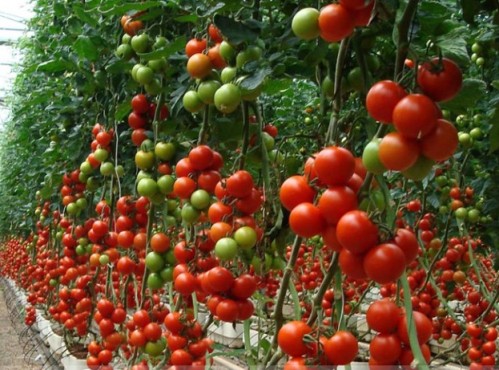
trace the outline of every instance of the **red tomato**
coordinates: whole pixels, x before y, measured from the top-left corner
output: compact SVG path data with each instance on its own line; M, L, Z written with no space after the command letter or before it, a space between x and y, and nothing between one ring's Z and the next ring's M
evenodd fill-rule
M288 178L282 183L279 194L281 202L286 209L290 211L295 207L301 203L307 202L312 203L314 199L316 193L314 189L308 184L308 182L304 176L295 175Z
M351 152L344 148L333 146L325 148L318 153L315 159L314 168L320 181L325 184L330 186L347 184L347 183L354 173L355 167L355 159Z
M380 365L391 365L396 363L400 356L402 351L402 344L399 338L396 334L380 334L371 339L369 348L371 357Z
M422 64L418 72L417 79L418 84L423 92L435 101L437 102L450 100L458 94L462 85L462 74L458 65L450 59L444 58L441 59L437 57L426 63Z
M326 228L326 222L320 209L312 204L306 202L300 204L292 209L289 218L289 224L292 231L297 235L302 237L309 238L319 234Z
M381 123L392 123L393 112L395 107L407 94L403 87L391 80L385 80L375 83L370 89L366 97L366 107L370 116Z
M353 279L363 279L367 277L363 267L363 254L355 254L346 249L341 249L339 256L339 265L343 273L349 277Z
M234 197L243 198L251 195L252 188L254 187L253 179L250 173L244 170L239 170L229 177L226 182L226 188L227 194Z
M450 122L443 119L438 119L435 129L421 140L421 149L424 156L435 161L444 161L450 158L456 150L459 142L457 129Z
M307 345L304 341L304 336L311 333L312 329L305 323L301 321L292 321L283 325L280 329L278 333L278 344L282 351L288 355L293 357L297 357L301 356L305 354L309 351L309 347Z
M424 95L420 94L410 94L400 100L393 110L393 123L398 132L405 137L414 139L423 137L430 133L435 127L437 122L438 114L435 104L431 99Z
M388 334L393 333L397 330L400 319L402 313L400 309L394 302L387 298L373 302L371 305L370 305L366 313L366 319L368 324L370 328L379 332L382 334Z
M199 39L193 38L186 43L185 50L187 56L190 57L195 54L199 53L203 53L203 52L206 48L207 44L207 40L205 39Z
M325 342L324 351L325 354L330 363L334 365L346 365L354 360L358 353L358 342L354 335L349 332L345 331L337 331L330 339Z
M427 316L420 312L414 311L413 314L413 319L416 327L418 342L422 344L428 341L432 335L433 327L431 320ZM399 323L398 330L398 334L401 340L404 344L409 345L409 339L407 327L407 316L404 314L401 318Z
M318 20L319 23L320 35L326 42L338 42L350 35L353 31L354 27L354 20L348 9L339 4L329 4L321 9Z
M406 258L402 250L397 245L389 243L384 243L370 249L364 257L363 265L367 276L371 279L380 284L385 284L393 281L399 278L405 269L405 264Z
M342 216L337 225L336 230L336 235L339 243L346 249L355 254L362 254L375 245L378 241L378 229L375 224L373 224L366 213L362 211L353 210Z
M419 249L419 244L417 239L415 235L412 231L405 229L398 229L395 236L394 241L397 246L401 249L405 256L406 260L406 264L411 263L417 257Z
M349 211L357 209L357 197L354 191L346 186L332 186L321 195L318 202L318 207L328 224L336 225L342 216Z

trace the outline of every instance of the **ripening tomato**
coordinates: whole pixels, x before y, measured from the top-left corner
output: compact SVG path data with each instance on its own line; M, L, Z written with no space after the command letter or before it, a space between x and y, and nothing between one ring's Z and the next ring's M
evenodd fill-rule
M450 100L458 94L462 85L462 74L458 65L450 59L436 57L430 61L422 64L418 72L417 79L418 84L423 92L432 99L437 102Z
M435 129L421 140L421 149L424 156L435 161L444 161L448 159L453 155L457 148L459 143L457 130L452 123L443 119L438 119Z
M370 89L366 97L366 107L370 116L381 123L392 123L393 112L395 107L407 94L403 87L394 81L389 80L386 80L375 83Z
M340 4L329 4L321 9L318 20L319 23L320 35L326 42L337 42L349 36L353 32L354 26L354 19L348 10Z
M365 212L357 210L353 210L342 216L337 225L336 230L337 238L340 244L346 249L355 254L362 254L378 243L378 229Z
M223 41L223 37L220 31L214 24L210 24L208 28L208 33L211 40L216 43L220 43Z
M203 52L206 48L207 44L207 40L205 39L199 39L193 38L186 43L185 50L187 56L190 57L198 53L203 53Z
M320 209L311 203L304 202L292 209L289 218L289 224L292 231L297 235L302 237L309 238L319 234L326 228L326 222Z
M435 128L438 117L438 111L433 100L422 94L410 94L401 99L395 107L393 111L393 123L398 132L405 137L414 139L423 137L430 133Z
M405 137L399 133L393 132L386 135L381 141L379 145L379 159L384 166L390 170L401 171L408 169L417 162L420 152L420 148L417 141Z
M282 351L288 355L293 357L297 357L301 356L305 354L309 351L309 348L304 340L304 336L312 332L312 329L305 323L301 321L292 321L283 325L280 329L278 333L278 344Z
M190 76L194 78L200 78L200 79L204 78L210 74L212 68L212 64L209 57L205 54L200 53L196 53L190 57L187 63L187 70Z

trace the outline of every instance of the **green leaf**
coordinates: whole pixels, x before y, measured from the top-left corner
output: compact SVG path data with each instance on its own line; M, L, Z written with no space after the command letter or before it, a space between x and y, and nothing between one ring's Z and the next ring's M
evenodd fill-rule
M128 113L130 112L131 108L130 103L128 102L124 102L117 106L115 115L115 119L118 121L120 121L125 118Z
M468 64L470 59L468 54L467 47L467 43L463 36L466 34L466 29L463 27L458 27L450 32L440 36L436 38L435 43L437 46L441 48L443 55L455 61L460 64Z
M125 13L132 11L141 11L157 7L166 7L167 3L163 1L146 1L148 2L140 3L135 2L133 3L127 3L110 7L110 8L106 7L100 11L104 12L102 13L107 13L117 15L122 15Z
M268 76L272 73L272 69L270 67L266 67L256 71L256 72L249 76L243 79L241 83L240 84L241 89L250 91L255 89L261 85L267 76Z
M73 70L74 66L74 64L66 60L58 59L54 60L52 60L42 63L40 63L36 69L38 71L54 73L56 72L60 72Z
M197 22L199 18L197 15L193 14L188 14L190 15L185 15L174 18L175 21L183 23L189 22L191 23L195 23Z
M180 51L184 49L186 42L186 36L181 36L174 41L170 43L166 46L160 49L147 53L139 53L140 58L146 61L157 59L163 57L167 58L173 54Z
M428 35L433 35L438 27L442 22L450 17L451 11L447 7L436 1L426 1L422 2L418 11L418 17L421 27L421 32L422 32Z
M88 36L80 35L75 42L73 47L76 52L80 58L85 58L91 61L96 61L99 56L99 51L92 41Z
M73 12L80 20L94 28L98 27L98 21L95 19L90 15L79 5L74 5L73 8Z
M453 112L458 113L466 113L467 109L475 106L477 102L484 98L486 94L486 84L484 81L476 79L464 79L461 90L457 96L450 101L441 104L442 108L447 109Z
M269 95L274 95L279 93L285 90L289 89L292 83L292 80L288 78L284 78L282 79L272 79L267 82L264 87L264 92Z
M489 153L492 153L499 149L499 108L495 108L497 109L494 109L494 113L491 119L491 122L493 125L489 133L489 137L490 145Z
M236 21L231 18L217 14L214 18L214 23L216 27L220 29L221 33L227 38L229 42L233 44L238 45L244 42L252 43L256 40L259 34L255 29L241 22Z

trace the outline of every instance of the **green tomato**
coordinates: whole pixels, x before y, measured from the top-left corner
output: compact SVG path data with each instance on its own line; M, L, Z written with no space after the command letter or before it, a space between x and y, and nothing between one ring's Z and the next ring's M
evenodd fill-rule
M261 134L263 143L267 151L271 151L274 147L275 143L275 139L269 134L267 132L263 131Z
M75 203L76 203L77 207L81 210L83 210L87 208L88 204L87 199L83 197L78 199L77 199Z
M99 258L99 262L101 266L105 266L105 265L109 264L110 260L108 255L104 254L101 254Z
M234 112L238 107L241 101L241 93L240 88L230 82L221 86L216 92L214 98L214 102L217 109L224 114L228 114Z
M150 198L152 197L159 191L157 183L153 179L149 178L143 178L138 182L137 187L138 195L143 196Z
M229 237L225 237L218 240L215 246L215 254L220 260L224 261L228 261L233 259L236 257L238 249L238 245L234 239Z
M473 144L473 140L470 134L468 133L461 132L458 136L459 142L463 147L468 148L472 146Z
M359 91L360 92L364 90L366 81L365 83L364 77L362 71L360 67L354 67L348 74L347 78L347 82L350 88L355 91Z
M161 48L165 47L168 45L168 41L165 37L161 36L157 36L153 45L153 49L156 50L160 49Z
M119 165L115 167L115 171L118 177L123 177L125 173L124 168L122 165Z
M369 54L366 56L366 60L368 68L371 73L373 73L379 70L381 66L381 62L379 58L376 54Z
M157 272L163 269L165 265L162 255L153 251L147 254L145 260L145 265L149 270L153 272Z
M448 184L448 180L447 177L441 175L441 176L436 177L435 180L438 186L441 187L446 186Z
M475 62L477 66L483 66L485 63L485 59L482 57L478 57Z
M219 52L222 58L227 62L231 62L234 58L236 54L236 51L232 45L228 42L224 40L225 41L222 41L220 45Z
M455 217L459 220L465 220L468 214L467 208L461 207L455 210Z
M157 58L159 59L154 59L149 61L148 63L148 67L150 67L153 71L157 73L162 72L166 70L168 64L166 58Z
M362 161L365 167L368 171L378 175L384 173L386 169L379 159L379 145L382 140L378 138L368 143L364 149L362 157Z
M477 223L480 219L480 211L477 209L473 208L469 210L467 214L468 220L472 223Z
M174 199L169 199L167 202L167 206L168 212L172 212L178 208L178 201Z
M162 88L161 84L159 80L155 78L153 78L152 81L144 85L144 87L146 91L149 95L155 96L160 94L162 89Z
M86 183L89 177L88 175L80 171L79 175L78 176L79 181L83 183Z
M334 95L334 83L330 78L329 76L326 76L323 81L322 84L321 89L325 96L329 97L333 97Z
M319 10L309 7L308 8L304 8L298 11L293 18L291 26L294 34L299 38L305 40L311 40L316 38L320 35L320 31L318 22L319 14Z
M176 260L173 249L171 249L167 251L164 258L165 258L166 263L169 265L175 265L177 261Z
M279 165L283 163L285 160L284 156L281 152L276 149L272 149L268 154L268 157L270 161Z
M222 69L220 78L221 78L222 83L228 83L232 81L236 76L237 72L237 68L233 67L226 67Z
M197 92L198 96L203 103L208 104L213 104L214 102L214 96L216 92L222 85L219 81L215 80L205 80L198 85Z
M170 161L174 157L176 150L175 145L172 143L158 142L154 148L154 152L157 158L163 161Z
M207 191L202 189L199 189L194 191L191 195L190 200L191 205L198 210L202 210L207 209L211 202L211 198L210 195Z
M122 37L122 44L130 44L132 37L129 35L125 33Z
M242 51L237 54L236 59L236 66L239 70L240 69L246 64L252 61L256 61L259 60L262 54L262 49L257 46L249 46L247 49Z
M90 175L93 171L94 170L90 163L88 161L84 161L80 166L80 171L86 175Z
M310 117L305 117L304 119L304 123L307 125L311 125L313 122L312 118Z
M110 176L114 175L115 170L114 165L113 163L109 162L105 162L101 164L100 169L100 173L104 176Z
M87 181L86 182L86 190L93 192L97 190L100 186L100 184L99 180L94 177L88 177Z
M182 208L181 213L181 217L184 222L188 224L191 224L197 221L200 216L200 212L190 204L186 203Z
M415 164L408 169L401 172L405 177L414 181L421 181L427 176L428 176L432 169L435 162L421 155L418 159Z
M192 113L195 113L199 111L204 107L204 103L203 102L198 95L196 91L190 90L191 91L187 91L183 97L183 105L186 110Z
M163 175L157 180L157 184L160 192L165 195L172 193L175 180L171 175Z
M68 214L73 216L78 214L81 210L80 209L76 204L75 202L72 202L67 205L66 210Z
M476 43L474 43L471 48L472 52L475 53L480 54L482 52L482 48L480 44Z
M139 150L136 154L135 157L135 163L138 168L142 170L146 170L151 169L154 165L155 157L154 152L150 151Z
M147 287L152 290L162 289L165 283L165 282L161 277L159 273L153 272L148 275L147 280Z
M133 57L134 53L134 52L131 46L127 44L120 44L116 50L115 55L119 58L126 61L130 60Z
M172 282L173 280L173 267L167 267L160 271L160 276L164 282Z
M483 134L482 130L480 128L476 127L470 131L470 135L472 139L478 139L482 138Z
M244 226L237 229L234 233L233 238L240 247L244 249L248 249L252 248L256 245L257 239L257 235L256 231L252 228L248 226Z
M137 53L142 53L146 52L149 46L149 38L147 34L143 33L144 34L133 36L131 40L131 46L133 50Z
M109 153L107 150L100 148L99 148L95 150L94 154L95 160L96 158L99 162L103 162L106 161L109 155Z
M155 342L150 342L150 341L146 343L144 350L145 353L152 357L156 357L161 356L166 347L166 344L164 338L161 339ZM149 283L149 278L148 281Z
M82 246L83 245L78 245L75 249L75 251L78 256L82 256L82 255L86 254L86 247Z
M152 175L146 171L140 170L137 175L136 180L138 182L145 178L150 179L152 178Z
M152 82L154 78L154 72L152 68L145 66L141 66L136 72L136 80L139 84L144 85L148 84Z
M134 81L137 81L137 72L140 68L145 67L142 64L138 63L139 64L135 64L131 71L131 74Z
M54 287L58 285L58 280L56 279L50 279L49 281L49 285L52 287Z

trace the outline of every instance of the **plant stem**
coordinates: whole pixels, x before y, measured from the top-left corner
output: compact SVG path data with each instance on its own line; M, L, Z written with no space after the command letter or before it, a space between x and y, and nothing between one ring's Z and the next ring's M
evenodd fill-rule
M201 145L206 143L207 139L207 136L209 128L209 120L210 106L206 105L204 109L203 116L203 120L200 132L198 138L197 145Z
M322 282L316 295L314 296L312 308L310 315L307 321L307 325L311 325L316 321L317 317L317 312L321 306L323 297L331 283L338 265L338 261L339 253L335 252L332 257L331 262L326 273L323 278Z
M256 366L253 356L251 342L250 331L250 327L251 323L250 319L248 319L243 321L243 335L244 343L246 354L245 358L248 363L249 368L252 369Z
M404 305L406 313L407 325L409 337L410 345L416 364L415 367L418 369L429 369L428 365L422 353L418 340L416 327L413 318L413 312L412 307L411 294L406 272L405 273L405 269L402 275L399 280L400 280L403 289L404 301Z
M146 232L146 246L145 255L147 255L150 246L150 242L152 234L152 230L155 208L154 204L151 201L150 208L148 214L148 218ZM145 294L147 283L148 270L147 267L144 271L141 289L140 304L139 305L142 309L145 302Z
M245 168L245 162L249 145L249 114L248 103L244 101L242 104L243 127L243 140L239 165L239 169L241 170ZM259 145L263 145L262 141Z

